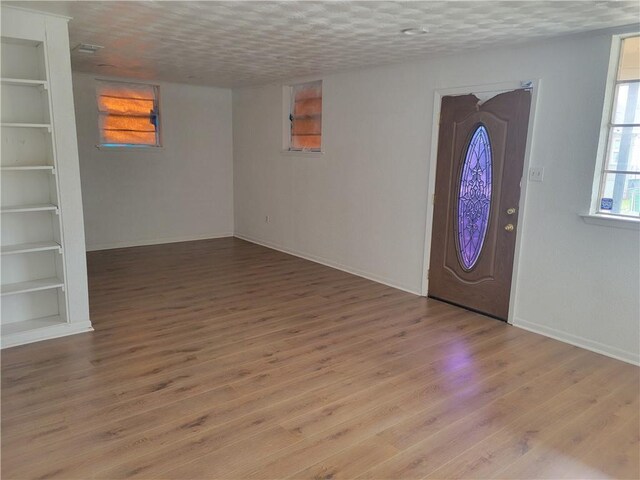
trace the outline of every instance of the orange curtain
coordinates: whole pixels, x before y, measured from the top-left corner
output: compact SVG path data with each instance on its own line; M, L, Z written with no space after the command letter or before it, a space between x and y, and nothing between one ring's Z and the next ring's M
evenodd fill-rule
M99 87L97 100L100 119L101 144L157 145L157 114L156 87L149 85L110 83L105 83Z

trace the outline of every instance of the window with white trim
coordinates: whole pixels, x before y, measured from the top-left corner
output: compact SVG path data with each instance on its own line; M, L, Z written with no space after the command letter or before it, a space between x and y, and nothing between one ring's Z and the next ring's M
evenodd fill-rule
M158 86L154 85L124 82L116 82L98 81L97 92L98 118L101 147L161 147L160 140L158 93Z
M617 53L617 62L610 97L606 99L605 112L608 121L607 130L601 141L606 142L606 148L601 145L602 165L595 213L635 218L640 217L640 44L640 36L634 35L615 39L613 56Z
M302 151L317 152L321 151L322 141L322 80L313 82L300 84L291 86L290 109L289 115L290 127L290 133L289 150L294 151Z

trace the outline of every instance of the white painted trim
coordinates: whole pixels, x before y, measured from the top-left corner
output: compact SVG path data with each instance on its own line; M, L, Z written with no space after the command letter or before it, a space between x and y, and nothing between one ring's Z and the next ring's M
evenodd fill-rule
M437 90L434 92L431 146L429 157L428 186L427 195L427 211L425 227L423 266L421 288L421 296L427 296L428 292L428 276L430 260L431 243L433 226L435 183L439 134L439 129L441 109L441 98L446 95L446 90Z
M97 244L87 245L87 251L96 251L123 248L142 246L147 246L164 244L203 240L230 237L235 235L231 232L226 232L224 233L215 233L191 236L162 238L142 240L117 242L102 244Z
M292 93L292 87L289 85L282 85L282 128L281 132L282 138L282 147L281 152L290 152L291 138L289 115L291 111Z
M640 219L634 218L627 218L619 216L600 214L580 214L584 222L588 224L603 226L608 227L619 228L640 231Z
M127 146L125 145L109 146L101 144L96 144L95 148L99 150L112 153L121 152L125 152L130 153L135 151L148 152L157 152L162 151L166 148L161 145L156 146L148 145L143 145Z
M516 317L513 322L513 325L528 331L539 334L600 354L631 364L640 366L640 356L634 353L623 350L582 337L549 327L530 322Z
M285 155L300 156L312 157L316 156L321 157L324 153L324 151L315 151L293 150L283 150L282 149L281 154Z
M2 349L8 348L31 343L41 341L87 332L90 332L94 330L89 319L88 321L67 323L8 335L2 337L1 344Z
M528 189L528 174L531 164L531 150L533 142L535 123L535 113L537 108L541 83L541 79L534 79L532 82L532 94L524 157L519 204L518 221L518 227L516 230L516 240L514 253L512 278L509 302L509 310L507 322L513 325L519 293L517 287L519 280L521 249L524 233L527 228L526 215L527 211L526 206L526 200Z
M5 8L27 12L31 14L42 15L52 17L56 17L65 20L69 22L73 17L67 15L50 12L36 9L19 6L11 5L1 5Z
M427 273L429 269L434 204L433 199L435 192L435 183L437 160L441 103L442 97L449 95L496 93L522 88L522 81L510 81L501 83L438 89L434 93L434 98L432 128L432 135L429 170L427 217L425 227L425 239L421 295L426 296L428 292L428 282ZM512 323L515 310L519 266L520 258L519 253L525 222L525 205L527 185L527 181L522 181L520 199L518 225L516 232L516 243L509 308L508 323ZM522 179L526 179L530 164L531 147L534 129L535 110L537 106L540 83L540 79L530 79L532 91L530 113L524 159Z
M610 129L609 124L613 107L613 96L614 96L618 64L622 39L622 35L613 35L611 39L610 55L606 81L605 91L597 151L594 166L594 172L591 199L589 207L589 213L594 214L598 212L599 208L598 204L602 180L603 169L605 164Z
M291 249L266 241L257 239L248 235L242 234L235 232L234 237L291 255L301 258L354 275L397 289L416 295L421 295L418 291L409 287L398 284L392 280L361 270L344 265L325 258Z

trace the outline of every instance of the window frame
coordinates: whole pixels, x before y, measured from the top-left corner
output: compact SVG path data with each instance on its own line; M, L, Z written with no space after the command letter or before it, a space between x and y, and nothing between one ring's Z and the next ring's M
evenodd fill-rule
M153 83L139 82L124 80L116 80L109 78L95 78L95 85L96 116L98 141L96 145L97 150L112 151L143 151L147 152L156 151L160 151L164 149L163 136L161 98L160 85ZM99 85L102 83L133 85L142 85L152 87L154 92L154 104L157 110L156 129L156 136L157 140L156 145L140 144L105 144L101 142L102 135L100 125L100 117L101 113L99 109L97 100L99 93Z
M611 133L613 129L612 122L612 117L615 106L617 87L619 83L617 79L621 57L623 41L628 38L640 36L640 32L635 31L612 36L608 69L605 91L603 109L594 174L590 207L588 214L582 216L586 223L614 226L623 228L640 226L640 217L614 213L608 213L601 211L600 206L606 173L607 158Z
M324 83L323 79L312 79L303 81L291 83L283 87L283 146L282 153L285 154L311 156L324 154ZM291 116L293 112L295 100L294 95L295 87L318 83L321 85L323 95L321 104L320 133L320 149L297 149L292 147L292 123Z

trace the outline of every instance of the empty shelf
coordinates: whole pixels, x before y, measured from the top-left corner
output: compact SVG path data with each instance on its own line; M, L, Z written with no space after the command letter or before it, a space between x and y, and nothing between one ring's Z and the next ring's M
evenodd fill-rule
M63 287L64 283L59 278L54 277L42 279L8 284L0 286L0 291L1 295L8 295L26 293Z
M26 86L31 86L42 87L47 88L47 80L20 79L16 78L1 78L0 81L3 84L7 85Z
M54 326L60 325L65 323L59 315L52 316L4 324L2 324L1 331L3 337L10 335L21 333Z
M48 211L56 211L58 207L52 204L34 204L30 205L4 206L0 209L2 213L18 213L25 212Z
M58 250L62 248L58 243L51 241L45 242L37 242L20 244L10 245L0 247L0 253L3 255L19 254L24 253L44 251L51 250Z

